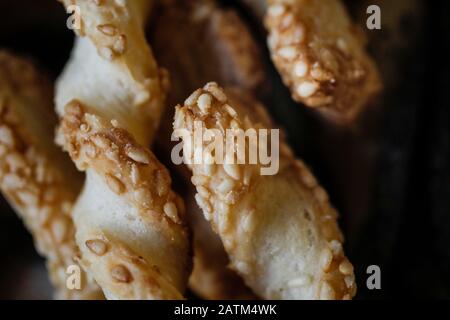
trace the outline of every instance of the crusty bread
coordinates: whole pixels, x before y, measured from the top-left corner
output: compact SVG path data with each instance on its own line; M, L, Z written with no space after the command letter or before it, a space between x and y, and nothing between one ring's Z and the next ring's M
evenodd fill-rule
M54 130L57 124L57 118L53 109L51 83L27 61L0 50L0 188L8 201L22 219L33 236L38 250L47 260L47 266L51 280L56 289L56 297L62 299L95 299L102 298L101 290L92 279L81 273L81 290L70 290L66 284L68 267L77 264L78 249L75 240L75 231L71 215L72 206L81 187L82 178L70 161L53 143Z
M336 222L337 214L334 208L330 205L327 194L318 184L315 178L304 164L295 158L282 138L280 144L280 171L274 176L260 176L260 165L206 164L192 164L192 182L197 188L196 199L207 220L211 221L215 230L220 236L231 261L231 266L242 276L249 287L260 297L268 299L347 299L352 297L356 290L352 265L345 256L342 247L343 238ZM174 129L187 130L190 134L194 134L194 122L199 121L208 129L217 129L225 136L226 129L273 128L270 118L261 106L250 97L236 91L225 92L214 83L210 83L195 92L186 100L185 105L177 107L174 125ZM208 145L204 142L203 149Z

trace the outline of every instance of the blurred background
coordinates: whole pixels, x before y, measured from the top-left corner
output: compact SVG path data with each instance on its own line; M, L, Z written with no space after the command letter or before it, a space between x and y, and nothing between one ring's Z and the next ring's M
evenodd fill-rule
M382 30L366 31L371 52L381 71L385 88L382 95L353 129L331 128L307 110L295 104L271 64L265 44L265 35L259 22L240 1L222 1L223 5L233 7L245 18L260 44L271 78L265 100L277 122L286 128L289 140L299 156L309 164L329 193L333 203L341 214L340 223L346 237L346 251L355 268L358 285L357 299L426 298L450 299L450 76L450 64L447 57L450 51L450 1L406 0L345 0L354 20L364 28L367 19L366 8L371 4L380 5L382 14ZM31 58L55 80L69 57L73 41L73 33L65 27L67 16L62 6L56 0L1 0L0 47ZM52 295L43 260L36 254L31 237L6 202L0 198L0 299L50 299ZM366 267L374 264L381 267L381 290L367 290L365 283L367 278Z

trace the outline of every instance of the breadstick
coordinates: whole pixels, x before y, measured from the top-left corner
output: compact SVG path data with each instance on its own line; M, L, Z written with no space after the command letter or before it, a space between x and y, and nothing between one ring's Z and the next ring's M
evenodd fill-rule
M86 171L86 179L83 191L75 206L73 215L76 228L76 239L81 251L81 263L99 284L108 299L182 299L190 269L190 254L189 237L185 225L183 202L171 190L171 181L167 171L146 147L151 142L163 108L166 85L164 74L158 69L144 35L144 22L148 12L147 8L151 1L106 1L75 1L81 7L82 25L72 58L58 82L56 99L58 112L62 119L58 137L58 141L70 155L80 171ZM74 1L65 1L66 6Z
M150 48L147 43L144 32L146 19L150 12L150 8L153 1L145 0L126 1L104 0L100 1L70 0L62 1L66 6L75 5L79 6L81 17L81 29L75 31L78 35L71 59L66 67L57 84L56 103L59 115L64 114L64 106L76 97L80 101L96 109L97 113L109 119L119 119L122 123L142 145L148 145L155 131L158 127L161 114L163 110L165 94L168 80L164 71L158 68Z
M163 6L158 14L152 36L154 51L159 63L170 71L172 82L168 105L173 107L168 109L163 120L156 144L161 154L170 155L173 145L168 143L171 135L174 110L173 106L197 88L212 79L230 86L234 86L247 90L256 90L261 87L265 76L260 51L248 28L235 11L218 7L214 1L171 1L170 5ZM255 298L239 276L228 267L229 260L219 237L212 230L195 201L195 189L190 182L190 171L184 166L173 166L186 186L184 196L189 223L193 231L194 266L189 283L190 288L199 298L223 300ZM171 163L169 158L166 162Z
M356 26L352 22L340 0L268 0L268 6L265 23L269 33L268 42L272 58L285 83L289 87L294 100L316 109L325 117L339 124L351 124L365 108L381 87L379 75L375 64L365 50L365 42Z
M247 285L260 297L269 299L349 299L354 295L356 290L352 265L345 256L342 247L343 238L336 222L337 214L334 208L330 205L327 194L319 185L309 170L300 160L296 160L287 144L281 138L280 147L279 172L275 175L261 176L260 165L204 164L190 164L193 173L192 182L197 188L196 199L206 218L220 236L231 261L231 265L244 279ZM192 137L195 126L194 122L199 121L207 129L217 129L224 137L226 129L272 129L271 120L262 107L250 97L235 91L225 92L214 83L210 83L195 92L186 100L183 106L177 106L174 129L187 131ZM191 145L189 141L182 140L187 148ZM203 143L202 148L207 148L208 143Z
M56 290L56 297L62 299L102 299L101 291L94 281L83 273L81 275L81 289L71 289L66 284L68 266L77 265L75 260L79 253L75 240L71 209L81 186L81 178L70 161L53 143L54 128L58 122L53 110L51 83L43 76L27 61L16 57L4 51L0 51L0 188L8 201L22 219L33 236L37 249L41 255L45 257L51 280Z

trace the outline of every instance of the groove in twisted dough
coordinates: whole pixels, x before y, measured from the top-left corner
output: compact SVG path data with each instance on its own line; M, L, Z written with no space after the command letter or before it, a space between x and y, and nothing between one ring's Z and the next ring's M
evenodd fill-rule
M193 173L192 182L197 188L198 193L196 199L204 214L221 238L231 261L232 267L243 277L247 284L258 295L267 299L345 299L353 297L356 290L352 265L345 256L342 247L343 238L336 222L337 214L334 208L329 203L327 194L318 184L315 178L301 161L295 159L291 150L282 139L280 143L280 170L275 176L260 176L260 165L241 165L195 164L191 166ZM210 83L195 92L186 100L184 106L177 106L174 129L184 129L193 134L194 121L200 121L208 129L218 129L224 136L227 129L272 128L270 117L261 106L250 97L235 91L224 92L216 83ZM206 151L207 143L203 143L203 147Z
M74 210L75 223L77 227L76 238L82 253L81 263L100 285L108 299L181 299L184 291L190 269L188 233L184 224L184 206L182 200L170 190L171 181L168 173L149 150L139 145L127 131L114 125L114 121L109 122L100 116L88 112L88 108L74 100L67 105L60 129L59 141L69 153L79 169L87 172L86 184Z
M47 260L47 267L53 284L57 291L56 297L62 299L101 299L102 295L100 288L85 273L81 274L81 290L69 290L66 284L67 276L66 271L69 266L76 265L75 258L79 253L75 240L75 233L71 213L72 207L81 186L81 178L70 161L53 143L53 132L58 120L53 112L51 86L48 80L39 74L31 64L4 51L0 51L0 187L2 192L18 214L24 221L35 241L37 249Z
M272 58L283 79L284 83L289 87L294 100L301 102L310 107L315 108L326 117L339 124L351 124L367 105L381 89L381 84L379 74L374 62L365 51L365 41L357 26L352 22L340 0L269 0L265 21L266 26L269 32L268 42Z
M144 145L149 145L158 126L163 107L168 81L165 71L158 68L145 37L145 23L149 15L153 1L147 0L122 1L110 0L92 1L80 0L62 0L67 9L71 5L77 5L80 9L81 29L75 31L78 36L76 40L71 59L57 82L56 99L58 115L63 116L65 105L73 99L77 99L95 109L96 113L108 119L117 119L122 123L138 142Z

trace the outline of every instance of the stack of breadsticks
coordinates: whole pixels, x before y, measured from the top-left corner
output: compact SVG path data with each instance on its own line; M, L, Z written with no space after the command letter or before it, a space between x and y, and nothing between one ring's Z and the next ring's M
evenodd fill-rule
M351 299L357 291L352 267L342 248L343 237L337 224L337 213L330 203L327 194L304 163L296 158L282 135L280 139L279 172L270 176L260 175L261 164L192 164L188 166L171 164L171 134L181 129L193 136L194 122L224 134L228 129L274 129L275 125L266 109L258 100L258 92L265 87L266 76L259 48L247 26L233 10L221 8L215 1L114 1L62 0L65 7L78 6L81 20L71 57L55 86L54 103L58 117L52 112L52 90L48 82L29 62L2 51L0 57L0 186L3 194L23 219L34 238L39 252L46 258L49 272L59 298L156 299L184 299L187 288L203 299ZM339 0L286 1L253 2L263 8L273 60L295 100L314 108L328 119L342 123L353 121L380 86L375 66L364 50L363 42L351 31L352 24ZM82 271L81 287L74 289L67 285L67 268L77 265ZM153 28L150 34L152 51L146 37L146 26L150 20ZM339 27L332 31L324 22L330 19ZM153 146L168 168L150 151ZM178 177L179 185L171 185L171 175ZM184 137L183 146L190 147L189 140Z

